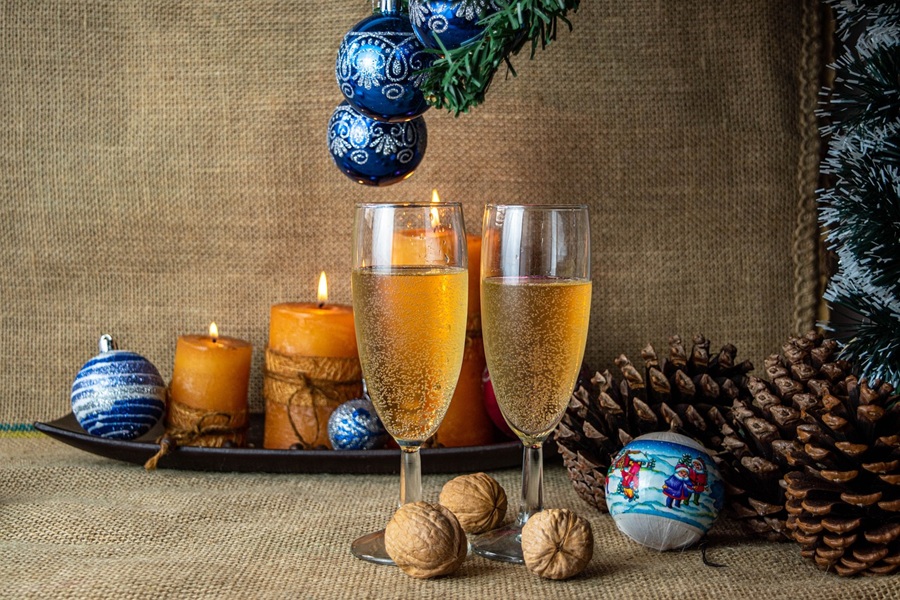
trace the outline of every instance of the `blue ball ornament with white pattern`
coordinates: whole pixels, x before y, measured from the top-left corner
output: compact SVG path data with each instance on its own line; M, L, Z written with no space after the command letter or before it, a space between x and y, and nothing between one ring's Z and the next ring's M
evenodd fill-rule
M382 448L389 439L389 435L380 420L370 399L366 397L350 400L338 406L329 418L328 427L329 440L335 450L368 450Z
M72 411L79 423L89 434L109 439L130 440L145 434L161 419L165 408L166 386L156 367L148 360L140 355L129 351L117 350L111 336L105 335L100 338L100 354L87 361L75 377L71 392Z
M416 36L425 47L441 51L442 49L453 50L473 41L484 33L485 27L479 23L484 18L498 11L499 7L494 0L409 0L410 21Z
M345 101L335 109L328 126L328 147L336 166L347 176L358 183L375 186L386 186L405 179L411 175L422 160L427 146L427 131L423 116L410 121L394 123L377 121L359 113Z
M338 52L335 71L338 84L347 101L362 113L377 120L393 122L406 121L422 115L429 107L420 87L424 77L422 71L430 66L435 57L427 52L414 33L408 16L399 12L394 0L381 0L381 12L372 15L356 24L344 37Z

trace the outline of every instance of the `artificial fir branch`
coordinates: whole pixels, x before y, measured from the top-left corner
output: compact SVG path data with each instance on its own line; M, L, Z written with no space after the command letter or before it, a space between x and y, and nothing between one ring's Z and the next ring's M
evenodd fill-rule
M900 120L900 87L898 87L897 75L900 71L900 43L892 46L872 49L871 54L863 57L848 53L838 58L834 67L838 73L835 84L842 92L832 100L830 108L820 112L831 119L831 124L823 128L822 132L827 135L837 131L848 131L858 126L874 129L895 126Z
M828 230L827 241L840 252L842 266L851 258L844 256L849 254L860 271L856 278L865 276L868 283L884 289L900 299L900 146L900 132L888 138L871 140L852 136L843 138L834 146L823 170L836 176L835 186L821 194L820 220Z
M893 26L900 15L900 7L894 3L881 0L829 0L834 12L837 25L837 32L841 40L846 42L852 36L858 34L859 27L865 27L870 32L877 31L885 26ZM866 39L864 34L860 41Z
M900 301L895 297L884 298L875 290L861 286L851 273L839 273L830 283L825 295L826 299L849 310L848 317L850 322L834 329L844 344L843 354L862 366L864 375L871 380L879 379L896 385L900 380L900 364L897 359L900 355Z
M456 115L463 113L482 102L495 74L502 64L506 64L511 74L516 76L510 57L516 55L530 42L532 59L539 46L543 49L556 39L560 22L573 29L567 14L577 11L580 0L513 0L507 4L502 0L497 0L500 10L482 19L481 24L485 26L485 33L474 41L461 47L448 51L443 48L441 54L425 72L425 78L421 87L430 104L438 108L444 108Z
M866 0L831 0L838 23L838 34L844 42L844 51L833 67L836 71L835 88L831 103L820 111L832 121L821 133L829 138L828 155L822 165L822 172L833 176L833 186L820 192L820 221L828 230L827 241L838 257L840 267L826 289L825 298L834 308L840 308L844 322L826 323L844 344L843 354L858 365L862 375L872 379L882 379L900 388L900 7L897 3Z

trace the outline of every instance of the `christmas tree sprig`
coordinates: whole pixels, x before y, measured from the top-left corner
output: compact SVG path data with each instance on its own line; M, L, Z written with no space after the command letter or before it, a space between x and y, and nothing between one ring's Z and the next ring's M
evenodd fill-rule
M509 57L516 55L530 42L532 59L539 47L543 49L556 39L560 21L571 31L572 25L568 18L569 13L577 11L580 0L512 0L508 3L503 0L495 0L501 9L479 21L485 28L484 34L474 41L461 47L451 50L442 49L441 54L426 71L421 88L430 104L458 115L483 102L487 91L498 69L505 64L512 75L517 75Z
M897 126L900 121L900 86L898 86L897 75L900 71L900 44L891 46L873 48L862 61L856 54L846 54L838 58L834 67L839 74L835 80L835 86L841 89L841 93L832 99L830 108L819 112L831 120L830 124L822 128L822 134L829 135L838 131L846 133L858 126L871 130Z
M839 269L828 285L824 296L835 311L826 327L835 331L843 344L843 355L857 364L863 376L886 381L900 389L900 7L896 3L865 0L831 0L838 23L838 34L844 43L843 53L833 65L836 73L834 94L829 105L823 107L820 114L832 122L821 130L828 139L828 154L821 167L823 173L833 176L833 186L819 192L820 221L827 230L827 243L838 255Z
M900 300L900 147L900 132L889 138L861 139L857 136L842 138L839 148L834 148L823 170L836 176L836 185L821 194L820 222L828 229L827 239L837 250L843 271L854 270L852 278L883 290Z

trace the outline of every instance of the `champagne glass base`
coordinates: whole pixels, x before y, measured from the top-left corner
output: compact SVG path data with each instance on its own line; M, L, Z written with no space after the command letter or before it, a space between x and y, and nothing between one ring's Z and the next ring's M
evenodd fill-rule
M378 564L387 565L395 565L394 561L390 558L386 551L384 543L384 530L365 535L355 540L351 545L351 553L356 557L362 560Z
M473 552L487 559L520 564L524 564L521 542L521 526L511 526L494 530L478 537L471 542Z

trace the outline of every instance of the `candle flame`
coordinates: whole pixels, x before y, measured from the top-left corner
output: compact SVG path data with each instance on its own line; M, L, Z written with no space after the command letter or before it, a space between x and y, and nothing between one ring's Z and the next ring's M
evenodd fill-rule
M437 228L440 224L440 219L437 207L432 207L430 213L431 222L432 228ZM437 190L433 188L432 197L432 203L440 203L440 198Z
M326 275L324 271L321 271L319 279L317 295L319 307L323 306L327 302L328 298L327 280Z
M209 334L213 341L216 341L219 335L217 326L215 322L211 322L209 328Z

